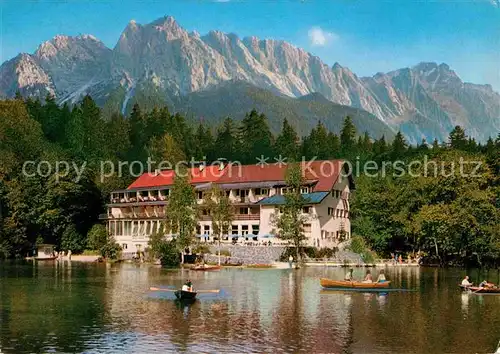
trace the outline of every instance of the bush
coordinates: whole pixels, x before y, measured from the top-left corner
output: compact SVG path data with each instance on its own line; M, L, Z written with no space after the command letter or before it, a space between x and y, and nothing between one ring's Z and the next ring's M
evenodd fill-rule
M180 255L177 249L177 246L175 240L169 241L163 241L159 248L159 258L161 262L162 266L169 267L178 267L180 263Z
M358 236L353 236L351 239L351 243L349 247L351 251L360 255L362 259L365 263L374 263L376 258L376 253L370 250L367 246L365 241L362 237Z
M231 256L231 252L229 250L225 249L221 249L220 251L220 255L223 256L229 257ZM218 251L216 251L216 254L218 254Z
M198 254L210 254L210 247L206 245L202 244L199 244L193 248L193 253Z
M108 233L105 227L106 226L104 226L100 224L95 224L90 230L87 235L87 245L88 249L93 250L99 250L104 246L105 246L108 241Z
M114 238L110 237L107 241L105 245L102 246L100 250L102 257L107 259L114 260L118 259L120 257L121 249L120 245L119 245L115 242Z
M325 247L320 249L313 247L302 247L300 251L301 256L303 257L305 256L309 258L333 258L337 249L333 249ZM295 259L296 255L295 247L287 247L280 256L280 262L287 262L290 255Z
M75 225L69 225L63 232L61 240L61 250L67 251L71 250L72 254L80 253L84 250L85 246L85 240L76 230Z

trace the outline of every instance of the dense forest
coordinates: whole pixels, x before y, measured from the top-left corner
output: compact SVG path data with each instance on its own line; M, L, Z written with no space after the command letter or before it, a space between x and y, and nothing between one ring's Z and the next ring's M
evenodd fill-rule
M358 131L347 116L340 132L328 131L320 120L307 136L300 137L293 126L285 119L280 134L273 136L265 114L252 110L239 124L228 117L218 126L189 119L162 106L145 112L136 104L128 117L115 113L103 112L88 95L77 106L60 105L50 96L43 101L18 97L0 102L0 258L26 256L36 243L52 243L76 253L88 248L88 233L98 221L98 215L103 212L111 190L126 187L140 170L126 168L114 175L107 171L106 178L102 178L102 161L115 164L121 161L177 161L190 159L211 161L220 158L254 164L259 156L269 157L271 162L280 155L289 159L348 159L354 166L356 189L351 207L353 220L352 233L363 238L367 245L384 258L392 252L424 252L428 257L444 264L492 265L500 263L500 133L481 145L469 137L461 127L455 127L446 142L422 142L416 146L409 146L400 132L389 142L383 137L373 140L367 132Z

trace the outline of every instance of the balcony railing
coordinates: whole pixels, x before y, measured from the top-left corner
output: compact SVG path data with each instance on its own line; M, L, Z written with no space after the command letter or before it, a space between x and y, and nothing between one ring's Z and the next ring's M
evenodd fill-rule
M234 219L237 220L260 220L260 214L236 214L235 216L234 214Z
M115 216L114 215L100 214L99 217L100 220L107 220L128 219L156 219L165 218L165 213L156 213L158 214L152 213L147 214L145 213L139 213L131 214L133 213L129 213L127 214L123 214Z

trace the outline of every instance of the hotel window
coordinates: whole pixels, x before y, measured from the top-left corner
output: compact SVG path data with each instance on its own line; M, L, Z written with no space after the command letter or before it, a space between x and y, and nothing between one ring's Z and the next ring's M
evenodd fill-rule
M133 221L132 224L132 236L136 236L138 233L138 223L137 221Z
M260 195L267 196L269 195L269 189L267 188L262 188L261 191Z
M261 188L257 188L254 190L254 194L257 195L261 195Z
M242 225L242 235L248 235L249 231L249 229L248 225Z
M242 207L241 209L240 207L240 214L243 215L248 215L249 213L249 208Z
M334 216L334 208L328 207L328 215L333 216Z
M196 227L196 234L199 235L201 234L201 227L202 226L198 225Z
M284 187L282 188L281 189L281 194L284 195L287 193L288 188Z
M252 231L253 235L258 235L259 231L259 225L252 225Z
M309 193L309 187L302 187L301 186L300 191L301 194L305 194Z
M122 247L123 250L127 249L127 245L128 244L124 243L123 242Z
M210 210L208 209L202 209L202 215L210 215Z
M210 226L208 225L204 225L204 234L206 235L210 235Z
M337 198L337 199L340 198L341 194L341 192L337 190L333 189L335 190L332 190L332 197Z
M238 225L232 225L231 227L231 231L232 235L238 235Z
M304 206L302 212L305 214L310 214L312 211L312 207L310 206Z
M311 224L304 224L303 227L305 233L310 233L311 231Z
M225 193L227 198L228 197L229 199L231 192L230 190L226 190Z
M202 198L203 200L203 193L202 191L198 191L197 194L197 199L201 200Z

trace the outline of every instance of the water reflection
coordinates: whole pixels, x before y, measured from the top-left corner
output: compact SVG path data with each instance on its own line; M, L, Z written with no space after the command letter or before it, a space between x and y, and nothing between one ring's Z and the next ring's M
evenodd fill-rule
M374 353L397 352L487 352L492 350L500 335L500 297L460 294L457 284L464 272L459 270L421 269L406 267L390 267L384 272L394 288L413 288L416 292L361 293L321 291L318 279L322 277L338 279L343 277L344 270L331 268L288 270L248 270L236 269L208 272L171 271L145 265L87 265L68 262L50 264L0 265L1 284L0 289L0 340L2 352L44 352L48 351L79 352L109 351L122 352L176 351L197 352L331 352ZM187 278L191 279L196 289L221 289L220 294L200 294L197 302L190 304L176 303L172 292L149 292L151 286L180 287Z

